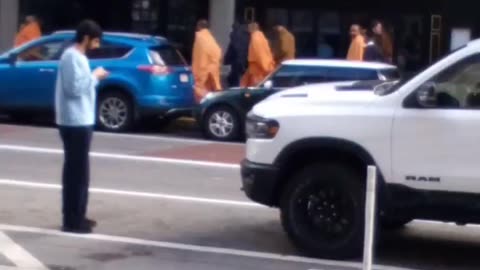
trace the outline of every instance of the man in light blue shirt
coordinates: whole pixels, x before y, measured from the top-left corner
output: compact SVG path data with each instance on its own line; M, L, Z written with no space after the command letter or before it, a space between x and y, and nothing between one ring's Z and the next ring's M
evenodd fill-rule
M64 52L60 60L56 84L55 99L56 120L64 146L64 163L62 180L63 188L63 231L75 233L90 233L96 222L86 217L88 200L89 178L89 153L95 120L96 108L96 87L99 81L107 77L108 73L102 68L97 68L92 72L85 52L99 47L102 34L101 28L94 21L86 20L78 26L75 38L75 44Z

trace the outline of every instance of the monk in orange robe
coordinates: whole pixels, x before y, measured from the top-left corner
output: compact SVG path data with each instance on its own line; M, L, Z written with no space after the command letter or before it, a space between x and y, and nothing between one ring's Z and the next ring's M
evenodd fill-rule
M20 29L20 30L16 36L14 44L15 47L18 47L24 44L37 39L41 37L42 33L37 19L33 16L27 16L25 20L25 22Z
M249 26L249 30L251 34L251 39L249 48L248 63L248 68L242 79L241 84L242 87L248 87L257 85L267 77L274 69L275 65L271 49L268 41L264 34L260 31L257 23L251 23Z
M295 59L296 49L296 44L294 35L286 29L286 27L280 24L276 26L275 25L274 29L276 33L276 38L272 45L272 50L274 57L275 63L277 67L281 65L284 61Z
M361 25L355 24L351 26L350 33L351 39L352 39L350 47L348 52L347 59L347 60L356 61L363 61L364 53L366 44L365 39L365 38L362 34L362 30L360 26Z
M220 77L222 60L222 50L208 28L210 24L205 20L200 20L197 25L197 30L193 48L192 63L192 70L195 80L194 91L195 89L195 98L197 102L200 102L209 92L221 90L221 81Z

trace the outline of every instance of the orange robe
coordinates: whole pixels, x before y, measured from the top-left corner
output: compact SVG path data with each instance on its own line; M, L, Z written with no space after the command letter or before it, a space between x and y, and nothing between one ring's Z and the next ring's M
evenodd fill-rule
M16 36L14 46L18 47L24 44L37 39L41 37L42 34L40 28L39 24L35 22L34 22L27 25L20 30Z
M222 60L222 50L211 33L207 28L203 30L199 31L196 34L193 50L192 61L192 70L195 80L194 88L196 101L198 102L210 92L213 91L217 91L221 90L221 85L220 72Z
M365 43L365 38L361 35L359 35L353 39L350 46L347 57L347 60L356 61L363 61L365 48L366 44Z
M269 43L264 34L260 31L255 31L251 36L248 59L248 68L241 81L241 86L244 87L256 86L270 74L274 69L275 65L271 49Z

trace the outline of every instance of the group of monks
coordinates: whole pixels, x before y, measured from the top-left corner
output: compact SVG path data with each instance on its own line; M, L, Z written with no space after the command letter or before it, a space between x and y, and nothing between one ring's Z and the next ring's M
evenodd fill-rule
M295 37L284 27L279 25L275 27L278 35L278 41L273 44L274 48L272 49L268 40L265 35L260 29L258 23L253 22L248 25L248 30L250 34L250 39L248 49L248 65L246 70L241 79L240 86L245 87L255 86L266 78L279 65L284 61L295 58ZM208 21L202 20L197 23L197 30L193 48L192 61L192 70L195 81L195 97L198 102L210 92L222 90L220 70L223 62L223 55L222 50L209 29Z
M358 61L371 61L393 63L393 47L391 39L384 27L382 22L376 20L373 21L371 29L367 30L358 24L353 24L350 29L351 43L347 55L347 60Z

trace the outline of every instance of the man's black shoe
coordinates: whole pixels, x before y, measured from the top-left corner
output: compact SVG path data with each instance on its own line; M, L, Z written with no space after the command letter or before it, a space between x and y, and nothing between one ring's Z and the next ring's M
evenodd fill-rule
M93 228L97 227L98 223L98 222L92 219L86 218L85 221L89 227L90 226L92 228Z
M62 230L63 232L81 234L88 234L92 232L92 228L87 221L86 221L76 226L68 226L64 225L62 228Z

